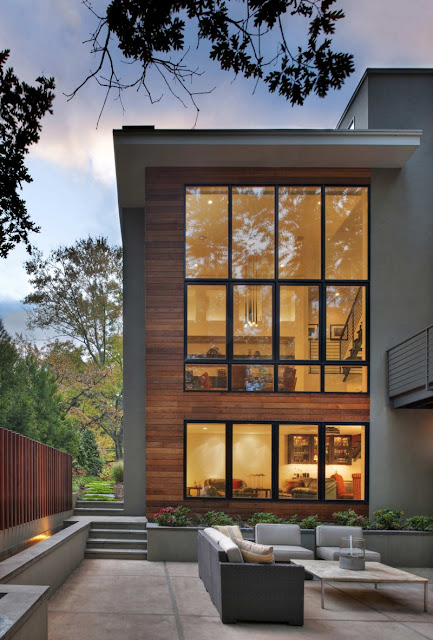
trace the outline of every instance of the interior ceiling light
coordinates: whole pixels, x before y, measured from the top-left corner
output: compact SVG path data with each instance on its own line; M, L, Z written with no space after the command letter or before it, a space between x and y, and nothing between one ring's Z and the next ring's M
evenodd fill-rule
M210 205L214 202L211 200L209 200L208 203Z
M337 291L335 294L335 297L339 297L340 295L339 291L338 293Z

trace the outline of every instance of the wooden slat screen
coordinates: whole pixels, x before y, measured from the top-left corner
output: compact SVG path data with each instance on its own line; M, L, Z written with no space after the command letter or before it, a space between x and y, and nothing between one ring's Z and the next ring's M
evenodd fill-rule
M2 530L41 518L72 509L72 459L70 455L6 429L0 428L0 530Z

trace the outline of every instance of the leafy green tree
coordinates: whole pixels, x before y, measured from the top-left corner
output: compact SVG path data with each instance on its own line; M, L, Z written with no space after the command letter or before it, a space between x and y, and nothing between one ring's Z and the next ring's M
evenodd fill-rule
M96 11L91 0L82 0L99 22L89 40L92 46L91 52L98 58L95 68L71 95L71 98L89 79L94 79L109 91L113 89L119 92L130 87L143 88L152 102L157 100L148 84L151 70L156 70L175 96L178 86L189 96L195 106L195 92L190 88L192 80L202 74L196 66L185 63L189 52L185 42L187 32L197 34L197 47L204 41L210 46L210 58L218 62L223 70L264 82L270 92L277 92L295 105L302 105L306 97L312 92L323 98L331 88L339 89L354 70L353 55L332 50L332 38L338 21L344 18L344 11L334 8L336 0L244 0L237 2L226 0L178 0L170 2L158 0L111 0L101 14ZM125 79L125 65L120 72L116 52L117 47L129 64L137 63L138 71L131 79ZM306 21L306 45L301 45L292 38L297 17Z
M18 190L22 188L23 183L30 183L32 179L24 163L25 157L31 145L39 141L42 117L47 113L52 113L52 105L54 97L54 78L37 77L36 81L39 85L35 87L19 81L12 68L5 68L5 64L10 54L9 50L0 51L0 257L5 258L18 243L23 242L31 253L31 245L29 239L29 232L38 232L39 228L31 221L24 201L18 194Z
M122 343L122 253L119 247L109 245L105 238L78 240L72 247L63 247L51 252L46 259L38 250L25 266L34 291L26 297L25 303L31 305L29 313L29 327L48 328L55 331L58 337L70 339L49 344L37 356L40 362L45 362L54 374L61 390L65 411L75 422L80 432L90 428L98 435L110 439L114 444L116 459L123 458L123 368Z
M95 476L99 476L102 471L103 466L103 462L101 458L95 436L92 430L87 429L81 433L81 439L77 461L81 468L85 469L89 475Z
M25 298L24 303L30 305L28 325L30 329L37 328L54 330L59 338L69 338L80 343L84 346L86 356L92 359L96 365L104 365L109 354L109 341L112 336L121 333L122 319L122 251L120 247L109 245L107 239L102 237L94 239L90 238L79 240L72 246L59 248L51 252L46 259L40 251L35 251L34 255L25 265L33 291Z
M75 455L78 450L78 434L71 421L66 418L54 376L46 366L41 366L31 353L21 355L0 321L0 426Z

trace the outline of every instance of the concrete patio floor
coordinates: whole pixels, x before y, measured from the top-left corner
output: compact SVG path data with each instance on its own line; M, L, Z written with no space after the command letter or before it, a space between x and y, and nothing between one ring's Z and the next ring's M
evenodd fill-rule
M196 563L169 563L157 562L89 559L84 561L49 601L49 640L166 640L273 640L292 638L303 640L408 640L433 639L433 581L429 585L429 613L423 613L423 586L402 584L390 586L380 585L378 591L371 585L333 583L326 585L326 610L320 608L320 581L305 581L305 623L303 627L292 627L280 624L254 623L240 623L233 625L223 625L198 575ZM411 572L433 579L433 569L406 569Z

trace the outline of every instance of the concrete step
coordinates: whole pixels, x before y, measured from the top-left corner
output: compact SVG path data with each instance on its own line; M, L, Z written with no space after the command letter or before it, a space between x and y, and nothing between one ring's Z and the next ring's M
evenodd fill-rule
M125 515L125 521L122 522L110 520L104 521L96 521L92 523L91 530L96 529L100 530L105 529L112 530L112 529L129 531L127 530L146 530L146 521L141 521L136 522L127 520L127 518Z
M120 559L127 560L125 559L138 560L147 560L147 551L134 549L130 550L114 549L85 549L85 558L90 559Z
M114 509L123 510L124 505L124 501L104 501L82 500L77 500L76 507L79 508L107 508Z
M135 549L144 551L147 550L147 541L139 539L114 539L96 538L94 539L88 539L87 542L86 550L99 549L116 550L120 549L125 550L130 550Z
M147 540L147 533L146 529L117 528L117 523L113 523L111 528L100 528L98 523L94 523L89 532L89 539L105 538L106 539L128 539L126 540L134 539Z
M121 516L123 512L118 509L106 508L97 508L91 507L83 508L79 507L74 509L74 515L79 516ZM104 504L110 504L109 502Z

